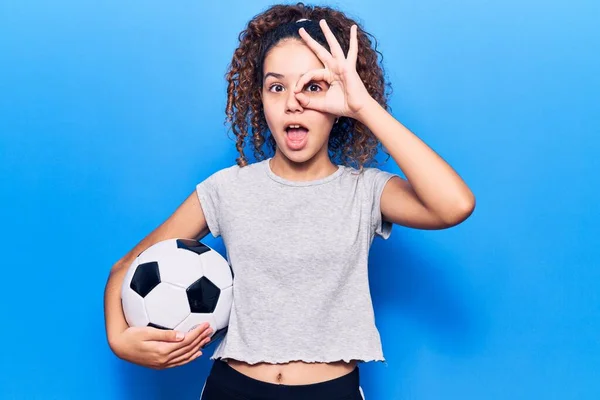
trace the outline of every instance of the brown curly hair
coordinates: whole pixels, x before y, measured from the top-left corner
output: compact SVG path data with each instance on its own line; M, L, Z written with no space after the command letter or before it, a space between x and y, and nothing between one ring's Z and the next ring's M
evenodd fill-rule
M239 35L239 45L235 52L226 74L228 83L226 113L226 123L230 123L231 129L236 137L236 147L240 156L235 161L241 168L249 163L244 152L250 129L252 137L251 141L254 155L257 160L263 160L268 157L262 148L266 143L271 152L275 151L276 143L267 126L260 94L262 85L262 68L264 59L270 48L285 38L295 38L302 40L298 33L299 26L303 26L314 39L329 50L327 42L318 24L318 20L325 19L346 54L348 50L350 39L350 28L354 23L359 28L357 34L359 50L356 69L370 95L383 107L388 110L386 87L391 88L385 81L383 68L378 61L378 55L383 56L377 49L377 41L372 48L371 35L361 29L360 25L340 11L324 6L311 6L299 3L295 5L276 5L257 15L249 21L247 26ZM340 164L360 168L373 162L381 144L374 134L363 124L351 118L341 117L333 127L329 136L328 149L331 159ZM300 18L309 20L297 23Z

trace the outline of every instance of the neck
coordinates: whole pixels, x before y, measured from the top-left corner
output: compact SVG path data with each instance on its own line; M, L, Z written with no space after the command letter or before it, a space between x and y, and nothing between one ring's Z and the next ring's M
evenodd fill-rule
M322 179L334 173L339 168L330 159L327 154L317 154L308 160L298 161L293 160L287 157L277 149L275 154L270 161L270 168L275 174L285 179L293 181L308 181Z

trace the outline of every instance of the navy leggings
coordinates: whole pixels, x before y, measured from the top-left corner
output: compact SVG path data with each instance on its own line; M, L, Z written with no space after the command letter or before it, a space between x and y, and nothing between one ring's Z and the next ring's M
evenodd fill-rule
M275 384L254 379L243 374L234 369L225 362L217 359L213 364L201 394L201 400L325 400L364 400L359 383L359 371L358 366L350 373L335 379L312 384L298 385Z

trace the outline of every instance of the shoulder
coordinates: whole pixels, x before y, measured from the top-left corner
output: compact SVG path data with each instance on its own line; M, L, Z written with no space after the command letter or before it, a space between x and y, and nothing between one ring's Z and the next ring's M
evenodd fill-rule
M345 166L346 171L346 175L368 186L374 185L378 182L382 181L386 181L397 174L392 173L376 167L363 167L359 169L353 167Z
M230 165L220 168L207 177L205 181L211 181L212 183L220 185L233 183L237 181L246 181L257 175L261 170L261 162L255 162L242 167L236 164Z

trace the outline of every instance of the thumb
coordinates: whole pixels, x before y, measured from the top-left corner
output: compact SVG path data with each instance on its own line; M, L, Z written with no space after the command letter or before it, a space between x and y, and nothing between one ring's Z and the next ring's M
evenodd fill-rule
M318 98L314 96L309 96L304 93L296 93L295 95L297 100L303 108L313 109L319 111L326 111L324 107L325 107L325 103L323 98Z
M179 342L185 338L185 333L180 331L158 329L154 328L150 328L149 334L148 336L148 340L153 340L171 342Z

